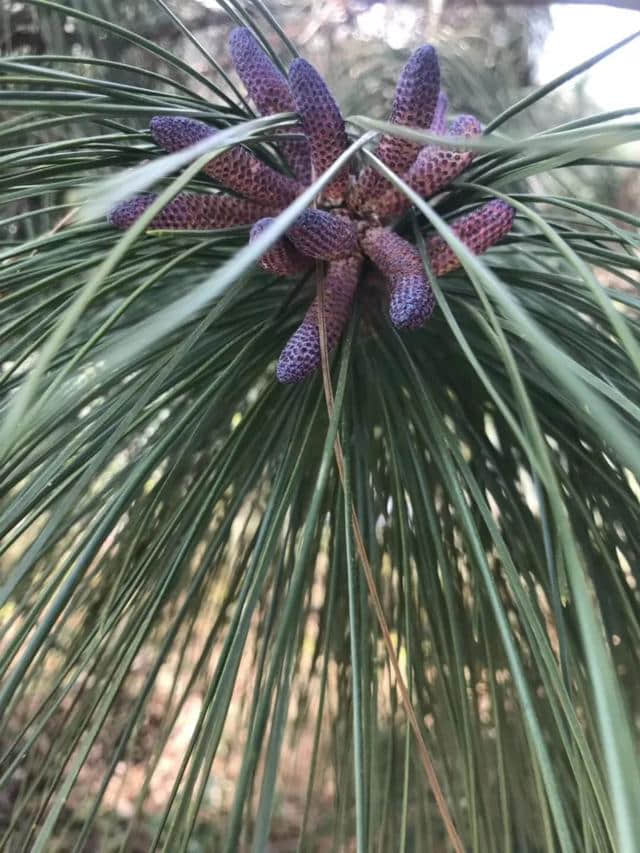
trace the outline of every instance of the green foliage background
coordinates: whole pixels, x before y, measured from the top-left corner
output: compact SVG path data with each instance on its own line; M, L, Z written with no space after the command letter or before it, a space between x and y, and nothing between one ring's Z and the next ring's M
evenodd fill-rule
M417 240L437 229L459 249L464 270L433 282L440 308L428 328L407 336L394 333L366 287L333 367L335 406L330 416L320 376L298 387L277 386L273 361L309 305L314 283L273 280L255 267L261 245L247 246L247 230L143 234L149 214L123 235L106 226L103 213L116 201L153 184L164 190L160 205L183 187L211 187L198 169L216 151L165 158L144 129L152 114L178 112L200 117L274 160L269 143L289 116L256 121L226 75L226 63L207 49L161 0L148 0L135 20L110 20L108 3L26 3L65 42L65 22L85 29L87 56L4 57L0 63L0 193L3 241L0 253L0 653L1 847L13 850L263 850L289 833L298 849L437 850L451 846L402 702L401 676L456 830L468 850L635 851L640 837L638 738L640 391L638 216L614 207L598 188L603 177L639 167L616 149L640 137L635 109L553 122L556 80L501 113L493 68L477 70L470 55L443 44L445 76L455 108L473 108L490 126L474 165L435 207L420 202L402 227ZM518 210L510 238L478 260L456 244L446 219L491 196L506 197ZM294 51L263 3L220 3L230 22L249 24L288 63ZM144 29L153 15L189 39L199 64L185 62ZM343 98L354 143L385 113L356 98L357 84ZM354 537L353 508L397 660L392 667ZM264 236L273 240L330 176L327 172ZM374 50L361 72L371 85L379 58ZM344 453L344 481L339 475L334 448L338 436Z

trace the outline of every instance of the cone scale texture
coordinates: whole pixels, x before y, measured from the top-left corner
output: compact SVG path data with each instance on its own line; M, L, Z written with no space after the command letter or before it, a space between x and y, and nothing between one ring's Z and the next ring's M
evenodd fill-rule
M376 265L387 279L390 292L390 319L397 328L416 328L422 325L431 315L435 306L435 300L431 286L426 277L421 257L417 249L397 234L385 228L370 228L361 238L362 249Z
M357 231L354 225L348 219L315 209L307 209L287 231L287 235L291 241L300 252L313 258L325 260L333 260L352 252L357 248Z
M296 111L289 83L262 48L253 34L245 28L237 28L230 34L229 47L233 64L249 95L261 115L271 115L282 112L292 112ZM291 140L281 140L279 146L295 177L305 185L311 181L311 159L309 143L306 138Z
M450 223L451 228L459 239L475 254L481 254L501 240L512 228L515 211L511 206L501 200L493 200L467 215L459 217ZM443 275L456 269L461 266L459 259L443 238L436 234L427 241L427 251L431 267L436 275Z
M311 260L296 249L286 237L282 237L275 242L263 255L260 261L260 266L264 269L279 275L288 276L298 275L306 271L311 265ZM275 219L266 217L253 224L250 233L250 241L254 241Z
M424 199L429 198L450 184L472 163L475 155L473 151L459 151L430 145L422 148L413 164L403 176L403 180ZM375 202L375 210L383 222L387 222L399 216L410 207L410 203L405 194L393 186ZM458 137L471 137L479 135L482 131L482 125L472 116L462 116L449 126L448 135Z
M309 140L312 162L316 177L332 165L335 160L349 146L343 118L338 107L325 82L319 74L309 63L302 59L296 59L291 65L289 76L296 110L301 117L304 130ZM349 170L345 166L322 192L321 201L333 205L338 205L344 200L349 182Z
M329 264L324 284L324 296L325 322L328 348L330 352L335 348L343 332L349 318L362 266L362 257L358 252L346 258L334 261ZM276 370L278 380L283 383L299 382L317 369L321 362L318 297L317 296L306 314L304 320L289 340L279 358Z
M236 226L247 225L266 215L275 211L252 201L219 194L205 195L185 192L179 194L161 210L152 220L148 228L155 229L183 229L202 230L219 229ZM116 227L121 229L129 227L150 205L157 198L157 194L141 194L116 206L109 215L109 222Z
M227 188L242 195L265 204L285 206L295 199L302 189L302 185L290 178L274 170L241 146L235 146L215 156L202 170ZM216 131L202 122L192 119L172 116L153 118L150 123L150 131L155 142L169 152L174 152L216 135Z
M397 86L390 118L391 123L422 129L430 128L437 105L440 91L440 73L436 50L428 44L414 52L402 73ZM398 137L382 136L375 153L382 162L399 175L403 174L414 161L420 149L420 145ZM352 199L355 206L364 213L375 210L375 199L384 192L392 188L388 181L372 167L365 167L359 178Z
M277 130L271 140L295 177L269 166L243 145L234 145L215 155L202 170L232 194L180 192L150 223L150 229L221 229L233 226L250 226L250 241L255 241L280 213L296 199L311 180L330 168L350 144L340 110L321 75L305 59L294 59L286 77L249 30L240 27L231 33L229 44L233 64L258 112L266 116L284 112L297 113L300 124ZM335 349L351 312L365 255L378 267L387 283L390 321L399 329L413 329L423 325L435 310L435 298L418 250L388 226L410 207L406 197L372 168L364 168L356 179L347 165L336 174L310 207L264 252L258 264L273 275L299 277L320 262L325 264L325 318L329 351ZM472 116L461 116L447 126L448 97L440 85L439 63L434 48L426 45L413 53L399 78L389 118L396 125L432 130L436 135L464 138L458 150L435 144L424 146L388 134L381 137L375 153L421 197L427 199L447 188L473 161L473 152L464 149L464 140L483 132L480 123ZM276 371L279 382L298 382L320 366L319 310L317 297L280 356ZM510 232L515 212L507 203L494 200L449 223L455 234L475 254L485 251ZM199 120L181 116L157 116L150 121L150 132L157 145L169 152L180 151L220 132ZM128 228L158 197L147 192L116 205L107 219L116 228ZM434 274L442 275L461 266L457 256L439 235L432 235L425 244Z

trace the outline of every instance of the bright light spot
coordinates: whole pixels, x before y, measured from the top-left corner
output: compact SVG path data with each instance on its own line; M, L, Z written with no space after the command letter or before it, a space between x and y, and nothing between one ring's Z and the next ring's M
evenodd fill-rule
M550 8L553 27L546 40L538 60L537 75L539 83L546 82L608 47L638 29L639 17L637 12L603 5L565 4L553 4ZM603 108L610 109L638 105L637 69L640 46L639 41L633 41L595 66L587 74L586 92ZM585 79L578 76L577 81Z
M630 470L625 468L624 471L625 477L628 483L631 490L638 501L640 501L640 485L638 481L634 475Z
M379 2L373 4L369 9L357 16L357 26L362 36L368 39L384 40L393 49L403 49L413 40L420 14L419 9L408 4L397 3L389 4Z
M518 471L519 475L519 490L523 496L528 507L532 514L537 517L540 513L540 506L537 491L530 473L524 467L520 466Z
M493 416L489 413L485 413L484 418L484 424L485 434L492 445L499 451L501 450L499 438Z

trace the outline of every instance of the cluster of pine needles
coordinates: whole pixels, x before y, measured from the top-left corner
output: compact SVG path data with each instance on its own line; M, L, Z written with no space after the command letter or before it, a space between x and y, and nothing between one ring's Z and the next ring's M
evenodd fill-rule
M182 32L212 71L205 75L148 38L70 3L29 0L30 5L146 52L155 70L124 62L119 55L6 57L0 61L0 199L4 217L0 271L0 791L0 849L81 851L89 842L124 851L142 831L146 850L203 849L266 849L282 821L281 802L298 796L297 849L413 850L635 851L640 833L639 691L640 369L638 216L571 190L582 167L634 171L640 166L617 149L640 139L636 108L596 114L524 134L520 121L562 85L605 60L622 42L490 116L455 117L456 101L431 48L418 48L402 73L389 121L342 114L322 78L298 53L261 1L223 3L235 32L235 64L259 116L237 83L163 0L151 4ZM286 99L262 106L251 63L267 70ZM419 121L404 108L413 73L426 84L408 94L429 94ZM178 738L181 752L163 789L158 781ZM123 812L119 799L133 778L136 795ZM291 783L296 737L305 745Z

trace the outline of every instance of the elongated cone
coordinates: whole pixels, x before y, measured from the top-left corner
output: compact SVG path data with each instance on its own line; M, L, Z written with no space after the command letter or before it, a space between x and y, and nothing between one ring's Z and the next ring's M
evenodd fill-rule
M261 203L286 207L302 190L301 184L269 167L243 147L238 145L218 155L205 166L203 171L227 188ZM169 116L157 116L150 121L150 131L155 142L169 152L175 152L216 134L215 130L202 122L189 118Z
M514 208L501 200L495 199L466 215L457 218L450 223L450 227L463 243L475 254L481 254L504 237L511 229L515 213ZM460 261L454 252L438 234L427 240L427 251L431 267L436 275L442 275L459 267Z
M152 220L148 228L163 229L193 229L198 230L219 229L241 225L247 225L268 214L273 214L279 211L250 201L221 194L212 195L189 193L180 193L157 215ZM149 193L136 196L116 206L109 214L108 221L116 227L124 229L130 226L150 205L158 195Z
M350 314L363 260L359 252L329 263L324 285L324 303L328 350L332 351L338 343ZM320 366L321 360L318 299L316 298L307 312L303 322L289 340L279 357L276 373L278 380L282 383L289 383L301 381Z
M265 252L259 263L266 270L283 276L294 276L305 272L310 266L312 262L310 258L305 256L296 249L286 237L281 237ZM251 229L250 239L251 243L273 222L273 218L265 217L256 222Z
M309 257L326 260L332 260L354 252L357 247L357 229L349 219L323 211L315 209L307 209L286 232L288 237L298 250Z
M439 96L440 72L436 50L431 45L425 45L414 52L402 72L397 86L390 118L391 123L418 128L430 128ZM415 158L421 145L397 137L385 136L380 141L378 148L378 156L397 173L405 171Z
M270 115L282 112L295 112L296 110L288 81L265 52L251 32L245 28L235 28L229 38L229 46L233 64L247 91L261 115ZM301 136L300 139L281 140L279 146L295 177L305 185L311 181L311 158L308 140Z
M418 328L431 316L435 306L435 298L429 282L424 272L423 264L417 249L394 232L382 227L375 227L367 230L360 238L361 247L385 276L388 281L390 292L390 317L396 328Z
M343 118L337 105L326 84L318 72L305 59L297 58L292 64L289 71L289 78L296 110L300 116L304 130L309 140L313 167L316 177L326 170L349 145ZM336 205L342 203L347 191L349 179L349 169L345 166L322 192L321 199L327 203Z
M462 171L470 165L475 156L475 152L470 150L464 151L459 151L429 146L421 150L416 160L406 174L407 183L421 195L426 198L431 196L454 180ZM471 138L482 134L482 125L474 116L463 115L449 125L447 136Z
M439 98L440 74L437 53L431 45L425 45L414 52L403 70L397 85L390 118L391 123L417 128L428 129L431 125ZM419 152L420 145L398 137L382 136L375 154L398 175L402 175L412 164ZM375 210L375 198L392 187L388 181L371 167L366 167L361 173L351 199L351 204L364 213Z
M459 151L431 146L425 146L403 178L422 198L429 198L444 188L462 173L473 162L475 151ZM395 188L391 188L377 200L375 209L382 221L387 222L403 213L411 204L405 195ZM449 125L448 136L466 137L470 138L482 133L482 125L474 116L463 115Z
M389 314L394 327L402 329L415 329L421 327L431 316L435 307L435 298L430 284L424 273L417 275L403 275L393 280L389 306Z

